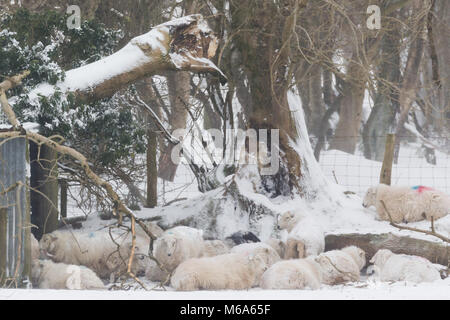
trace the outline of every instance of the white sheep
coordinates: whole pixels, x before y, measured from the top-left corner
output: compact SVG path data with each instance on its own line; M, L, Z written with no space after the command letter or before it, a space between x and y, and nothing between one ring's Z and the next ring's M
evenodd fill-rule
M266 263L269 267L275 263L281 260L281 258L274 248L267 244L262 242L256 242L254 243L244 243L236 246L231 249L230 253L235 253L247 255L253 254L254 255L260 255L266 258L265 259Z
M162 236L157 239L154 244L153 255L158 261L168 272L172 272L180 263L190 258L194 258L201 257L204 251L203 231L197 229L183 226L178 226L165 231Z
M304 259L294 259L281 261L274 264L265 272L261 278L260 287L264 289L303 289L307 288L314 289L319 289L322 281L322 271L319 264L313 259L315 258L311 256Z
M441 279L440 274L436 267L431 262L424 258L417 256L399 254L395 254L391 251L386 249L381 249L373 256L370 262L374 264L375 277L382 281L405 281L417 283L424 282L432 282Z
M250 289L258 284L263 273L268 267L267 260L267 255L255 254L230 253L213 257L196 258L187 260L181 263L175 271L171 279L171 286L177 290L182 291L189 291L205 289L206 290L223 290L225 289L238 290Z
M30 234L31 254L31 257L32 261L39 259L40 255L40 252L39 243L35 237L31 232Z
M432 216L436 220L446 215L450 212L450 197L442 192L423 186L410 187L398 186L390 186L383 184L379 184L378 186L369 188L363 200L363 207L375 206L379 219L389 221L389 216L381 201L383 201L393 221L397 223L404 222L412 222L426 219L430 221Z
M359 248L354 246L350 246L339 250L333 250L322 253L317 257L315 259L322 269L323 278L322 283L329 285L334 285L349 282L360 281L360 272L366 263L365 252Z
M303 216L301 213L297 212L288 211L279 218L278 225L278 229L286 229L289 233L287 239L284 259L293 259L306 257L312 255L317 255L324 251L325 243L325 238L324 233L320 225L311 217Z
M54 289L97 290L106 289L103 283L93 271L83 266L63 264L64 263L56 263L50 260L34 260L32 263L32 280L33 286L42 289Z
M225 254L230 252L230 248L228 246L224 241L220 240L205 240L204 243L204 250L202 254L203 257L212 257L218 255Z
M75 232L55 231L49 234L45 234L40 241L39 245L41 250L47 257L56 262L60 262L68 264L83 265L93 270L102 278L108 278L113 274L120 274L127 271L127 267L128 259L131 253L131 242L129 234L125 235L114 235L115 243L111 238L108 232L75 233ZM136 274L140 272L140 260L136 257L133 261L132 272ZM117 243L120 247L118 250Z

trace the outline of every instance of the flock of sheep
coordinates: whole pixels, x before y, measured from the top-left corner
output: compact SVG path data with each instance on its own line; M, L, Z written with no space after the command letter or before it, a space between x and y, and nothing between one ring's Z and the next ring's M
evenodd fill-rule
M221 290L225 289L242 290L257 287L265 289L317 289L323 285L333 285L360 281L361 270L366 266L366 253L358 247L350 246L342 249L324 252L325 243L323 230L313 219L298 212L289 211L279 217L278 228L287 230L288 234L286 241L273 238L261 243L253 233L237 233L224 240L205 240L201 230L183 226L175 227L164 231L153 222L147 223L148 228L157 238L153 246L153 255L162 267L148 257L150 238L141 230L136 232L136 243L131 271L136 275L143 276L152 281L168 282L176 290L188 291L197 290ZM74 233L67 231L57 231L43 236L39 243L33 237L32 246L32 285L38 288L67 289L106 289L105 282L123 275L128 270L128 259L132 253L132 236L128 233L120 234L101 231L90 233ZM365 207L374 205L381 219L387 220L385 207L378 204L382 199L395 221L416 221L422 219L440 218L446 214L450 203L448 197L431 189L389 187L384 185L369 189L363 203ZM373 256L368 269L374 272L373 276L383 281L403 281L422 282L440 279L439 268L424 258L393 253L383 248Z

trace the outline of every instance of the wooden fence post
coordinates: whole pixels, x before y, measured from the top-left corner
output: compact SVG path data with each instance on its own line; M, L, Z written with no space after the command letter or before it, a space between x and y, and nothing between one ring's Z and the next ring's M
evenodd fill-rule
M394 134L388 134L386 138L386 142L385 149L384 158L380 175L380 183L382 184L391 185L392 166L394 158L395 136Z

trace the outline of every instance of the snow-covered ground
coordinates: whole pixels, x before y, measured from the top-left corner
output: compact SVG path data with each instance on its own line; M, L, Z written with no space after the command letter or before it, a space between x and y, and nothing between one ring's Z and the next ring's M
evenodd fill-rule
M428 283L417 284L398 282L393 284L370 281L343 286L325 287L319 290L268 290L254 289L247 291L203 291L189 292L133 290L121 291L98 291L54 290L10 289L0 290L0 300L29 299L62 299L72 299L124 300L128 299L139 300L277 300L354 299L362 300L385 299L401 300L410 299L433 299L450 300L450 277L445 280Z

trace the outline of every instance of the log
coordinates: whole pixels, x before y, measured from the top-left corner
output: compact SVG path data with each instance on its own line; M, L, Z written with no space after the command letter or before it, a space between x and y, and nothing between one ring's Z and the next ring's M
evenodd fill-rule
M420 256L427 259L432 262L440 264L448 267L450 263L450 247L442 243L413 238L408 236L398 236L391 233L377 234L358 234L335 234L327 235L325 239L325 251L340 249L352 245L359 247L366 252L367 264L377 251L381 249L388 249L397 254L403 254Z

